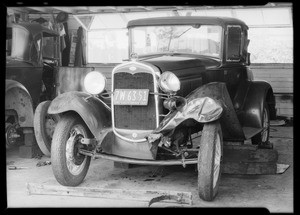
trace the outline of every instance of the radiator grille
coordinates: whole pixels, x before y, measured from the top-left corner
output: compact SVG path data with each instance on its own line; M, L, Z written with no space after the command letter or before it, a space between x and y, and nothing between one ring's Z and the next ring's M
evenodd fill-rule
M125 129L148 130L152 130L155 129L156 125L155 100L154 95L150 94L147 106L132 106L126 105L122 106L118 105L114 106L114 114L115 126L116 128ZM132 74L124 72L114 74L114 89L148 89L152 92L154 92L154 83L152 74L146 73L138 73Z

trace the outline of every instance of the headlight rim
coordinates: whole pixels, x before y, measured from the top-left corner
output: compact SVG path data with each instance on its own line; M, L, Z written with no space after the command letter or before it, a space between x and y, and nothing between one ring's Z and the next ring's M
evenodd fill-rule
M162 73L159 78L158 83L160 89L164 92L170 94L175 94L180 90L181 84L180 80L179 79L173 72L169 71L166 71ZM176 78L176 81L178 81L178 85L179 85L177 90L169 89L171 88L166 88L165 86L167 86L167 83L163 83L166 85L164 86L162 83L162 78L163 80L164 76L168 76L166 75L170 75Z
M83 84L85 91L89 93L89 94L96 95L101 94L105 89L107 82L107 80L104 74L99 71L94 71L96 70L92 71L91 71L86 74L83 80ZM92 91L95 89L89 90L90 86L87 86L92 84L90 83L88 84L85 82L89 81L86 79L93 74L100 75L102 79L103 85L101 90L96 91ZM97 86L101 86L101 82L97 82L95 83ZM90 80L94 81L96 80L92 79Z

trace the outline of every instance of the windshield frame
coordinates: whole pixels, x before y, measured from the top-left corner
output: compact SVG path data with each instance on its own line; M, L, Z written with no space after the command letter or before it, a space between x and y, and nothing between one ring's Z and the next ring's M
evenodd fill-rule
M223 25L217 24L203 24L199 23L200 27L202 25L209 25L222 27L221 28L220 35L221 33L220 42L220 52L218 57L211 56L192 53L187 53L173 52L176 54L192 55L199 56L203 56L220 60L221 64L224 60L224 45L225 35L224 37L225 30ZM133 32L134 28L139 27L145 27L172 26L178 26L183 25L181 26L191 25L191 26L196 24L194 23L190 23L192 24L171 24L165 25L167 24L154 25L134 26L128 28L128 38L129 50L128 48L129 53L128 54L130 60L131 56L133 48ZM170 55L171 52L157 52L155 53L144 54L142 55L138 55L139 57L143 57L155 55Z

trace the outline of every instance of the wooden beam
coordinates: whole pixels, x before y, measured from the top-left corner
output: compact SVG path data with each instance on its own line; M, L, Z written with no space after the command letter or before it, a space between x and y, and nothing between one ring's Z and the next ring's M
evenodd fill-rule
M143 9L147 11L151 11L153 9L151 7L139 6L136 7L139 8Z
M37 11L45 13L50 13L53 11L51 10L47 7L24 7L28 9ZM30 14L30 11L29 12Z
M163 200L163 202L173 202L181 204L185 204L192 205L192 196L191 192L187 192L163 190L143 190L121 189L95 188L85 187L69 187L52 185L48 185L31 183L27 183L26 188L27 186L27 191L28 195L46 195L69 196L76 196L83 197L102 198L109 199L128 200L132 200L136 201L149 202L153 199L163 196L174 196L177 198L173 199Z
M72 14L77 12L75 11L77 10L72 9L72 7L53 7L51 8L64 12Z
M14 12L21 13L29 13L29 9L21 7L8 7L7 10L9 14L16 13Z
M80 25L81 25L87 32L88 30L84 23L75 15L73 17L77 20Z
M94 13L99 11L100 9L97 7L86 7L87 10L93 12Z

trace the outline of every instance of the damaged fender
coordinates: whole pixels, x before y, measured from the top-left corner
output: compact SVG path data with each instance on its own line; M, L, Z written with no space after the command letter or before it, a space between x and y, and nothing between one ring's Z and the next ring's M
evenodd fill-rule
M169 114L163 119L158 128L155 129L148 137L148 142L153 142L161 137L161 133L165 133L175 129L179 124L188 119L193 119L201 123L205 123L209 122L214 121L220 118L222 114L224 105L222 101L205 96L203 97L201 93L204 89L208 89L207 88L206 84L196 89L192 92L186 97L186 101L183 106L178 108ZM211 83L208 85L217 84L219 83Z
M89 94L84 92L71 91L62 94L56 97L51 103L48 109L48 114L60 114L65 112L72 111L78 113L96 139L101 143L104 138L109 131L111 131L111 122L112 124L111 116L111 112L110 107L105 104L104 102L99 99L94 97Z

